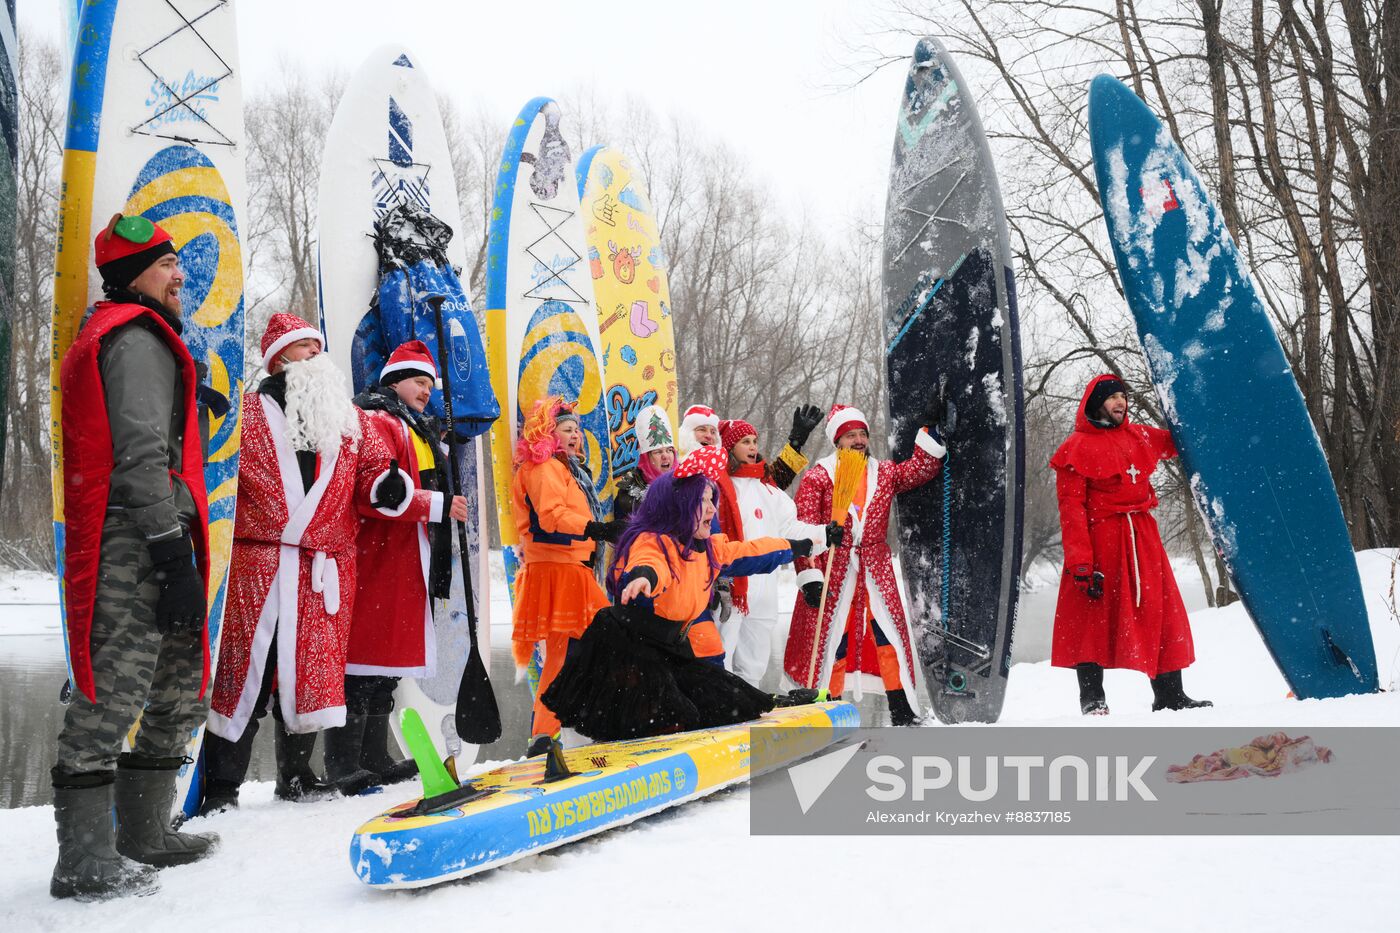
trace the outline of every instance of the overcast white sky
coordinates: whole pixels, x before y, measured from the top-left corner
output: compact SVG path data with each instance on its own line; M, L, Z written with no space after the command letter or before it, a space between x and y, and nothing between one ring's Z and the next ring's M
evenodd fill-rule
M501 114L503 136L519 107L533 95L560 96L591 87L600 98L640 97L660 112L685 114L704 133L723 140L750 159L755 175L794 213L805 210L812 219L838 225L858 214L877 220L881 212L904 67L890 66L853 90L851 45L869 42L883 4L876 0L654 0L650 3L567 0L523 0L489 4L457 0L238 0L244 87L253 92L277 78L280 60L291 58L313 75L338 68L347 75L380 43L399 42L414 51L436 87L448 88L464 110ZM63 0L19 0L20 28L58 35ZM884 38L880 44L902 52L914 42Z

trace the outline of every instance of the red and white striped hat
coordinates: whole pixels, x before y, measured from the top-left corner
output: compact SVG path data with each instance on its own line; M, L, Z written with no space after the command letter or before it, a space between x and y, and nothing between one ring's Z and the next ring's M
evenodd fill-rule
M863 413L856 408L838 403L833 406L829 413L826 426L826 434L830 442L834 445L841 436L849 431L859 429L869 430L868 421Z
M412 340L399 345L392 353L381 371L380 385L388 386L404 379L416 376L428 376L437 382L438 374L433 358L426 344L419 340Z
M272 315L261 341L262 361L263 368L269 370L272 362L280 352L291 344L303 339L313 338L319 341L324 352L324 339L320 330L296 315L286 312L279 312Z

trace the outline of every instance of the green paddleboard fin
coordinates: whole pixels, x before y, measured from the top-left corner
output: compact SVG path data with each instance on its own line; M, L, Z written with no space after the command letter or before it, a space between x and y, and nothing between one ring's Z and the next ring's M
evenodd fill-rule
M400 724L402 733L418 769L424 798L434 797L457 789L460 785L448 772L442 761L437 757L438 752L417 710L405 707L400 714Z

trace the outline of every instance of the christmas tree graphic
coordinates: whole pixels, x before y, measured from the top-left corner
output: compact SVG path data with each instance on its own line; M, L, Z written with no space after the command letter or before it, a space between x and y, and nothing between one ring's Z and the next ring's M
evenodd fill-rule
M669 433L669 429L664 420L658 413L652 412L647 429L647 443L653 448L673 446Z

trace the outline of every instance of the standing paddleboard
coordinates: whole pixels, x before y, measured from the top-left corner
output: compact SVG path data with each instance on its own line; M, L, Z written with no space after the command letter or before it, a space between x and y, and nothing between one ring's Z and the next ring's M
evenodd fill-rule
M334 362L350 374L356 394L375 384L392 347L377 344L378 318L369 312L380 282L379 261L372 236L375 222L398 205L409 204L433 214L455 232L446 249L448 261L459 270L465 261L462 219L449 151L435 96L415 57L402 47L389 45L376 49L353 75L340 101L327 136L320 174L318 249L322 324ZM457 567L457 539L453 534L454 568L451 598L435 602L436 666L432 677L402 679L395 695L397 705L418 708L441 756L452 755L463 769L476 759L477 746L461 743L453 722L459 684L471 646L464 585ZM469 505L468 543L481 656L489 660L489 570L486 548L482 547L480 518L484 504L484 442L476 438L461 442L461 487ZM449 333L454 323L475 328L468 301L450 301L443 306ZM430 348L437 345L434 323L426 317L417 323ZM427 411L438 417L445 415L440 390L435 390Z
M0 154L0 489L4 478L9 375L11 363L11 323L14 312L14 285L17 207L18 76L18 45L15 24L15 0L6 0L0 7L0 145L4 146Z
M916 45L898 118L885 220L883 281L886 315L886 368L893 457L912 456L916 431L927 422L944 422L948 451L940 476L929 484L897 496L902 570L931 700L939 720L993 722L999 717L1006 689L1018 595L1024 489L1024 423L1018 321L1009 236L992 158L969 89L939 41L927 37Z
M659 405L665 409L673 425L679 423L675 350L665 256L645 181L630 159L616 149L597 147L585 151L578 164L577 175L602 346L604 393L610 439L610 465L614 478L638 465L637 417L646 406Z
M1246 266L1206 189L1163 123L1120 82L1104 74L1092 82L1089 98L1089 127L1097 180L1123 289L1129 301L1161 405L1199 504L1244 603L1294 694L1302 700L1377 690L1376 661L1356 561L1329 469L1293 374Z
M491 430L494 481L507 584L513 599L519 544L510 505L513 448L521 423L536 401L555 393L576 401L586 446L586 461L600 498L610 508L609 430L604 403L600 333L588 263L573 154L560 129L561 108L549 98L535 98L524 106L506 141L496 182L487 247L487 338L492 380L503 414Z
M82 10L75 49L63 167L52 323L51 422L55 535L61 586L65 535L62 472L60 364L87 311L102 295L91 252L94 238L115 212L148 217L172 234L185 276L182 338L197 361L209 366L209 383L233 404L226 416L213 418L204 474L209 497L210 578L208 624L211 664L217 655L233 529L239 445L238 419L244 364L244 293L243 236L246 201L243 111L233 3L219 0L180 4L139 0L89 0ZM190 814L198 798L197 767L181 771L177 804ZM197 762L203 724L190 737L187 754Z

